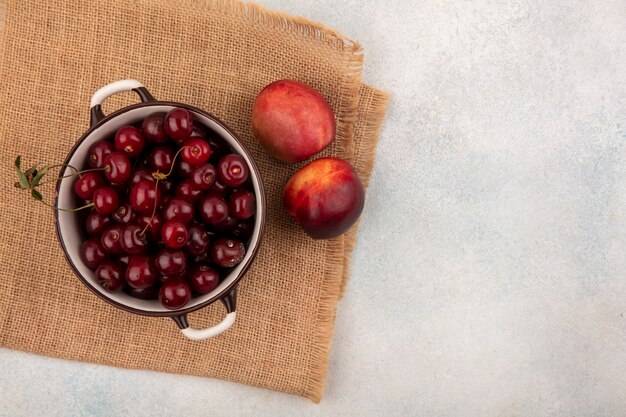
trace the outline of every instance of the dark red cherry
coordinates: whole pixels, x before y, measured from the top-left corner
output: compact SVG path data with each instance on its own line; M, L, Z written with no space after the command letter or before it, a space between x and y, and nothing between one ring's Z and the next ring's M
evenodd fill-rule
M102 246L98 238L90 238L83 242L81 246L81 257L86 266L92 270L96 268L110 256L108 254Z
M164 126L166 133L173 139L179 141L183 141L189 138L193 131L193 119L191 113L187 110L183 108L175 108L170 110L165 117Z
M137 223L141 228L142 231L149 222L150 226L147 227L146 231L154 241L159 240L161 236L161 230L163 222L159 214L155 213L153 217L151 214L142 214L137 217Z
M168 141L168 139L164 128L165 116L166 115L159 113L153 114L145 118L142 123L142 130L144 135L147 140L158 143L164 143Z
M182 159L191 165L196 166L202 164L208 160L210 156L211 152L210 146L207 142L200 138L190 138L184 142L184 145L182 149L181 154Z
M209 190L209 194L214 194L224 196L228 193L229 189L229 188L221 183L218 178Z
M173 191L175 186L175 182L171 179L168 177L167 179L159 181L159 187L163 195L164 194L168 194Z
M192 137L198 137L204 139L206 138L206 130L204 126L199 123L194 122L193 125L193 130L191 136Z
M171 167L172 163L175 153L170 147L161 145L153 148L148 157L148 162L151 168L159 171L163 173L168 173Z
M130 178L129 182L131 186L136 184L142 179L155 182L155 180L152 175L153 172L154 171L146 167L141 167L136 169L135 169L131 175Z
M237 219L229 215L226 219L214 225L213 224L213 229L216 231L225 233L232 232L236 227L238 223Z
M234 217L240 220L244 220L254 215L256 211L256 199L254 194L249 191L245 190L238 190L232 194L229 198L229 213Z
M125 273L126 265L119 261L105 261L96 269L95 274L96 279L103 288L111 292L115 292L123 288L125 280Z
M172 276L178 276L184 273L186 270L187 263L186 262L187 258L183 251L179 250L163 249L156 254L155 259L155 265L158 272L162 275L171 277Z
M254 229L254 217L246 220L240 221L230 233L236 238L242 241L246 241L252 236Z
M129 259L129 255L122 255L124 256L119 256L118 259L121 262L125 265L128 265Z
M222 157L219 161L217 168L219 179L225 185L231 187L237 187L243 184L247 179L249 175L249 169L243 157L237 154L229 154Z
M125 202L126 203L121 203L112 215L113 220L119 223L125 224L129 224L136 218L136 214L129 203Z
M229 268L238 264L243 260L245 253L245 248L242 242L234 239L224 238L219 238L212 245L210 254L212 262L221 267Z
M91 200L93 196L94 191L99 188L105 185L105 181L101 174L94 172L88 172L83 174L81 178L77 179L74 185L74 189L76 194L81 198L87 200Z
M147 300L154 300L158 298L159 290L158 286L152 286L142 289L138 289L130 287L125 288L126 293L133 297L140 299Z
M213 135L207 139L206 139L211 149L211 160L217 161L223 156L230 152L223 140L215 135Z
M214 195L209 195L202 198L199 205L200 214L204 222L212 226L224 221L229 217L228 206L224 199L220 196Z
M176 160L176 171L178 174L182 179L186 179L190 177L193 170L196 168L185 161L181 158Z
M151 181L143 179L131 187L130 196L130 204L135 211L145 214L152 214L160 202L160 190L155 181Z
M188 280L194 291L201 294L205 294L214 290L219 285L219 274L217 270L206 264L201 264L195 266L190 272L188 276Z
M190 300L192 293L191 289L185 281L181 280L175 280L173 281L167 281L161 286L159 294L159 300L164 307L174 310L184 307Z
M89 235L98 235L111 223L111 219L107 216L99 213L94 209L88 215L85 221L85 229Z
M194 216L194 208L192 204L186 200L181 198L173 198L168 204L163 207L162 214L163 220L166 221L173 219L177 219L186 224L192 220Z
M113 213L119 205L119 199L117 191L113 187L105 186L106 187L101 187L95 190L93 194L93 201L94 207L99 213L104 215Z
M183 222L173 219L175 220L170 220L164 223L161 230L161 237L164 244L170 248L176 249L181 248L185 246L189 238L188 230L186 226Z
M106 157L104 161L105 175L108 180L112 183L119 184L124 183L131 176L131 165L129 157L125 153L119 152L113 152Z
M217 174L214 165L207 163L205 163L198 166L192 171L190 180L195 188L201 190L209 190L215 183Z
M143 228L137 225L127 225L124 229L122 235L121 241L121 245L125 252L132 255L137 254L143 253L147 250L149 245L147 233L142 233Z
M187 252L192 255L198 256L208 251L210 246L210 235L202 226L196 225L192 225L188 228L189 234L189 239L186 246Z
M114 147L112 143L104 140L96 142L90 147L89 152L87 159L88 166L91 168L100 168L104 167L104 161L106 157L114 151Z
M180 182L176 188L175 195L180 198L193 203L202 195L202 190L195 189L193 185L189 179L184 181Z
M122 126L116 133L114 140L114 145L117 151L125 153L129 158L133 158L139 156L144 147L145 140L140 130L132 126Z
M119 224L114 224L106 229L102 234L100 239L102 247L108 252L112 254L124 254L125 252L123 248L121 243L124 226Z
M129 286L138 289L144 289L153 285L157 279L158 275L153 261L151 257L146 255L133 255L130 256L128 265L126 271L126 280Z

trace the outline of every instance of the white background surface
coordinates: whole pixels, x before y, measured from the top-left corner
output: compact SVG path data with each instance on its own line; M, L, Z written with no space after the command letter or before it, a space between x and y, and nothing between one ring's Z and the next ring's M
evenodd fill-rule
M364 81L392 93L353 263L351 280L339 308L325 397L319 406L297 397L216 380L119 369L67 362L0 349L0 415L13 416L205 416L209 415L328 416L571 416L624 415L626 403L626 175L626 4L623 0L366 1L317 0L313 1L265 0L265 5L325 23L362 43L366 51Z

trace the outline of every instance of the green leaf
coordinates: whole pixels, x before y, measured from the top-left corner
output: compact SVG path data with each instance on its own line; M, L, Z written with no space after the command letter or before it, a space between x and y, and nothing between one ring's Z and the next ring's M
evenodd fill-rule
M34 166L28 169L28 170L24 172L25 176L28 178L29 175L36 175L36 166Z
M31 192L32 197L36 199L37 200L42 201L43 198L41 193L38 190L32 189Z
M20 189L26 189L30 188L30 185L26 176L21 170L20 166L21 164L21 156L17 156L15 163L15 166L17 171Z
M42 167L33 178L31 182L31 186L34 187L38 186L40 182L44 175L48 172L49 168L48 164L47 166Z

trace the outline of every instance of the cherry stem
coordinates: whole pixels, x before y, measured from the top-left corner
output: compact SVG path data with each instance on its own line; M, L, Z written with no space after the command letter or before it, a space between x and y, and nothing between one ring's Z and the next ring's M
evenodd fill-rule
M55 182L55 183L63 179L72 177L78 175L79 177L83 174L89 172L102 171L106 171L106 167L89 169L84 170L80 171L79 172L75 167L67 165L76 171L75 173L56 178L57 179L41 182L36 186L32 188L34 188L49 183Z
M143 236L146 231L151 224L156 212L157 202L155 198L155 203L153 209L153 211L149 220L144 228L138 235ZM155 184L155 196L157 192L158 194L158 186L159 180L157 177Z
M74 212L95 206L93 202L83 206L76 208L72 209L68 209L57 207L53 205L42 200L38 200L43 204L56 210L70 212Z
M182 146L176 153L172 159L172 161L169 172L166 174L162 173L158 170L152 173L152 177L156 180L155 187L155 195L158 191L158 182L167 179L172 173L175 165L176 159L182 151L186 148L191 148L191 146ZM155 200L155 203L152 214L144 229L138 234L142 236L151 224L154 217L156 213L156 207L157 205Z

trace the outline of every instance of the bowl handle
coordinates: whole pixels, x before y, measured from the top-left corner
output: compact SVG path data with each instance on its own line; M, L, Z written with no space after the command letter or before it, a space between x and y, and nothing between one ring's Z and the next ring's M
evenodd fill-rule
M220 299L226 308L227 313L224 319L218 324L211 327L200 329L194 329L190 327L187 318L187 314L172 317L179 327L184 336L191 340L204 340L216 336L229 329L234 324L236 316L236 286L226 295Z
M92 95L90 105L90 126L93 126L103 119L105 118L101 105L106 98L114 94L131 90L138 94L143 103L151 101L155 101L155 99L142 83L136 80L130 79L126 79L113 82L104 86L99 89Z

